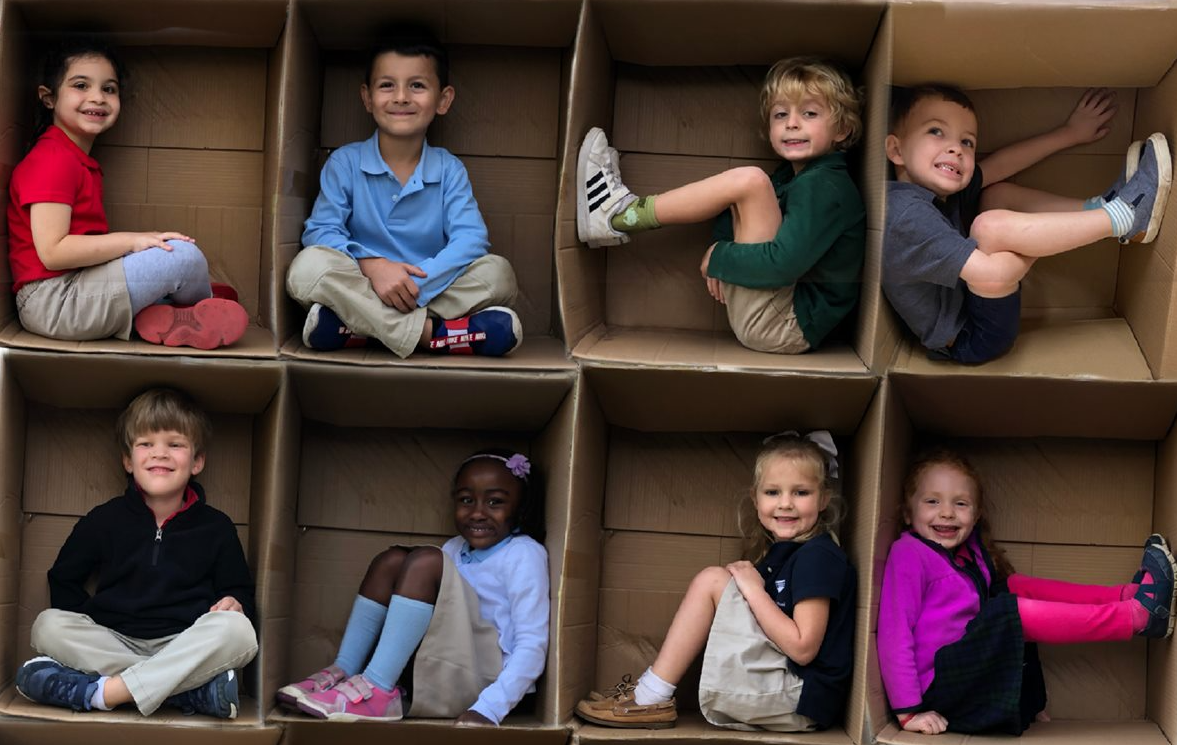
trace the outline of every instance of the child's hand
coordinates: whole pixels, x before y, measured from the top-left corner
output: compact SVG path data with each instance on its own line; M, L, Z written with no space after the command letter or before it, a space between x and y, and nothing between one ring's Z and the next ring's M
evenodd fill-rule
M471 710L467 710L455 720L455 724L459 726L496 726L493 722L478 712Z
M225 596L208 609L210 612L221 611L233 611L243 613L243 606L233 596Z
M151 248L160 248L169 251L173 250L171 246L167 245L166 241L173 240L179 240L194 243L195 241L190 237L177 232L144 232L132 234L132 241L131 252L139 252Z
M947 725L947 720L941 715L934 711L928 711L917 714L911 718L903 725L903 729L907 731L916 732L933 735L946 731Z
M715 300L723 304L727 304L723 292L721 280L716 279L708 276L708 269L711 256L716 244L713 243L704 254L700 267L701 274L706 284L708 292Z
M420 289L411 277L426 278L428 274L416 266L402 262L394 262L381 257L359 259L360 270L369 280L374 291L386 305L393 307L403 313L409 313L417 307L417 299Z
M1110 130L1110 122L1118 108L1115 101L1116 93L1105 88L1091 88L1084 93L1063 127L1067 132L1071 141L1075 145L1093 142L1103 138Z
M740 592L747 597L748 591L755 589L764 590L764 580L751 562L746 560L730 563L725 567L734 579Z

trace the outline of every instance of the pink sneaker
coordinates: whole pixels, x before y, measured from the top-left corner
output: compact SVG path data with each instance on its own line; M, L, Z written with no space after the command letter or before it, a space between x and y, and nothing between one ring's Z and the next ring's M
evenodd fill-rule
M338 684L330 690L307 695L297 704L300 710L315 717L341 721L369 720L374 721L400 721L403 717L402 689L398 686L389 692L371 684L359 673Z
M299 701L303 700L309 694L318 693L332 689L348 677L343 669L334 664L330 666L312 674L302 681L285 686L277 691L276 698L279 704L296 709Z
M210 298L199 301L195 306L176 306L164 304L150 305L135 316L134 325L136 331L145 342L172 347L183 346L209 350L232 344L242 337L248 324L248 314L239 303L220 298Z

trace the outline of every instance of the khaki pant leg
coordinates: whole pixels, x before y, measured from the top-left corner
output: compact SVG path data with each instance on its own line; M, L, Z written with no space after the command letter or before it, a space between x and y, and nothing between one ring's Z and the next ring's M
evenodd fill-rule
M249 619L242 613L230 611L217 611L204 614L187 629L176 635L159 640L145 640L158 643L149 658L122 671L122 678L142 715L150 715L171 695L198 687L225 670L239 670L253 659L257 651L257 638Z
M83 672L104 675L116 675L147 658L147 654L138 647L135 640L96 623L88 615L55 609L48 609L41 612L35 620L31 630L31 646L40 654L49 656L66 666Z
M786 354L796 354L808 351L809 346L800 327L793 305L793 286L769 290L749 288L728 283L722 283L729 323L738 340L745 346L757 351Z
M30 332L50 338L72 341L103 339L113 336L125 340L130 340L133 320L131 303L121 259L73 271L60 276L37 281L23 287L18 291L16 301L17 311L23 327Z
M518 292L515 274L509 262L502 256L488 254L474 261L448 288L434 298L428 307L430 314L445 320L458 318L491 306L513 306Z
M421 336L427 316L425 308L418 308L409 313L403 313L385 304L374 291L368 278L360 271L358 263L350 255L322 246L309 246L299 251L292 262L287 275L287 290L293 298L305 307L318 302L334 311L353 333L377 339L401 358L407 357L414 351Z

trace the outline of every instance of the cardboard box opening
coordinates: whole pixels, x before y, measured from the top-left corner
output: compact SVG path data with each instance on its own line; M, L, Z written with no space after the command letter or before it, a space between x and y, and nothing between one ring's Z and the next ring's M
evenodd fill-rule
M394 9L370 4L299 0L292 9L290 61L284 86L285 98L299 102L284 115L283 188L275 291L285 297L285 273L301 245L302 228L319 193L319 172L331 151L345 144L370 138L376 127L360 101L366 49L386 26L397 21L419 22L434 31L448 48L455 101L448 114L436 118L427 137L431 145L444 147L463 161L489 232L491 251L511 261L521 290L515 306L524 330L524 344L509 357L493 362L496 368L549 369L568 365L555 320L552 256L559 147L568 87L568 72L580 3L567 0L541 3L456 1L399 3ZM383 347L347 350L326 354L307 349L300 343L305 311L289 297L281 305L280 328L284 355L370 365L396 364L400 360ZM417 354L407 364L438 366L486 366L486 361Z
M451 483L458 466L469 455L483 447L503 447L527 454L542 479L552 600L548 664L537 684L537 693L525 699L496 732L509 739L540 729L549 737L566 737L555 707L558 658L564 653L558 639L560 590L566 538L569 456L573 433L574 377L566 373L493 376L468 372L326 366L293 363L291 433L299 449L286 468L292 489L287 522L278 532L288 564L290 610L286 618L275 617L271 633L279 660L265 672L265 708L270 709L277 688L332 663L362 578L373 556L392 545L441 544L454 534ZM275 708L267 717L298 737L331 737L337 725ZM410 718L395 726L407 736L487 737L486 730L452 729L452 721ZM468 392L454 398L455 389Z
M864 581L873 510L870 464L874 456L872 401L875 381L843 378L805 378L588 368L585 377L590 394L582 405L579 448L574 452L574 504L566 598L568 633L576 636L578 654L566 656L560 706L566 716L591 691L609 692L627 673L635 680L654 659L691 578L704 567L741 559L743 539L736 517L740 501L748 498L755 457L764 437L786 429L830 429L839 447L847 515L837 535ZM845 719L823 733L790 734L723 730L707 724L697 710L699 660L676 691L680 719L674 728L648 733L651 739L713 738L734 741L769 737L775 742L850 743L862 728L852 689ZM633 732L600 727L577 721L575 737L580 743L628 740ZM864 613L859 607L855 648L865 648Z
M1172 536L1177 525L1171 499L1177 452L1172 426L1177 407L1174 387L1157 383L1057 385L1050 392L1042 381L1006 379L998 382L947 376L938 379L898 374L883 383L884 419L878 514L870 588L870 634L867 661L867 737L886 743L911 742L911 736L901 732L889 710L878 669L876 637L879 591L888 550L903 528L899 511L908 463L926 446L946 444L970 458L983 480L985 505L995 538L1019 573L1090 584L1120 584L1129 581L1139 564L1144 541L1152 531ZM1172 698L1177 680L1171 641L1135 639L1129 642L1073 645L1038 645L1047 682L1049 723L1034 723L1022 737L1149 743L1167 743L1174 729ZM992 408L1001 400L1003 414L986 420L968 398ZM978 738L948 733L939 736L954 744ZM1081 403L1096 398L1104 402L1088 410ZM1068 406L1081 414L1060 414ZM956 410L947 404L954 400L963 402Z
M1062 125L1088 85L1115 89L1119 108L1109 133L1102 140L1058 153L1012 178L1012 183L1080 199L1105 191L1122 167L1129 143L1159 131L1174 140L1173 105L1177 76L1172 67L1177 55L1170 41L1177 30L1177 12L1136 2L1101 7L1025 6L914 3L894 6L887 16L892 35L894 85L907 85L939 79L965 87L976 104L980 129L978 162L985 153ZM978 368L953 367L959 373L1073 376L1129 380L1173 377L1176 356L1172 332L1174 258L1177 253L1177 228L1167 215L1156 242L1122 247L1113 238L1036 262L1022 284L1023 330L1010 354ZM925 360L924 351L889 307L880 315L877 359L914 372L939 373L946 367ZM1095 28L1103 38L1131 39L1131 51L1095 42Z
M874 318L866 289L856 310L819 350L799 356L756 353L739 345L729 327L724 307L711 299L699 274L699 262L711 239L711 223L669 227L639 235L623 246L589 250L576 234L576 166L581 140L592 126L602 127L619 153L623 180L637 194L654 194L738 165L756 164L772 172L780 162L766 142L757 99L765 71L779 58L802 54L821 54L843 65L866 90L863 143L851 153L851 173L868 204L868 254L880 235L880 180L869 177L882 143L871 137L869 121L881 98L874 90L886 81L874 74L885 67L874 41L883 6L869 3L833 8L804 3L744 2L705 4L689 2L622 2L594 0L587 2L578 42L558 213L557 267L565 338L577 358L614 364L694 365L861 374Z
M29 644L30 628L38 613L50 605L46 574L78 518L126 489L126 477L114 431L116 417L133 397L149 387L164 385L186 390L209 415L214 426L205 471L197 478L205 488L209 504L226 513L234 522L255 579L259 621L263 618L267 579L259 558L264 544L264 506L272 500L271 485L263 459L273 448L277 433L273 418L281 374L277 363L191 362L184 365L158 357L85 356L71 358L10 350L0 360L0 392L3 492L0 502L0 530L6 548L1 572L6 578L0 618L6 632L0 646L0 676L6 683L0 698L0 712L6 715L67 723L116 723L134 726L215 727L229 736L252 742L273 742L273 732L263 732L256 696L260 686L259 665L248 666L243 677L242 703L238 719L221 721L202 716L186 717L167 707L146 719L132 708L81 714L29 702L17 693L12 683L18 667L36 654ZM71 736L47 726L45 730L65 739Z
M269 280L273 264L265 227L272 218L272 179L266 179L266 163L276 149L272 124L278 112L276 89L277 45L287 15L283 0L246 0L232 3L219 0L196 8L183 2L135 0L98 13L84 1L46 4L16 0L5 5L0 45L0 59L14 81L1 89L0 185L6 192L11 170L24 154L36 98L32 83L43 45L69 32L117 29L101 37L115 46L130 74L118 123L96 141L93 155L103 167L106 214L112 231L174 230L193 236L208 260L211 280L233 285L251 320L244 337L234 345L210 352L111 339L82 342L53 340L24 331L17 318L8 263L0 270L4 291L0 306L0 343L56 351L235 357L276 357ZM7 247L7 225L0 225L0 246Z

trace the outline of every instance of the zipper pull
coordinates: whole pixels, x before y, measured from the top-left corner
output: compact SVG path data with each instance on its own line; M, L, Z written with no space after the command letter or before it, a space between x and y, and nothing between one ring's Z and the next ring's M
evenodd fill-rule
M156 566L158 559L159 551L162 541L162 526L157 528L154 543L151 566Z

